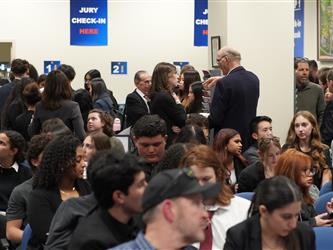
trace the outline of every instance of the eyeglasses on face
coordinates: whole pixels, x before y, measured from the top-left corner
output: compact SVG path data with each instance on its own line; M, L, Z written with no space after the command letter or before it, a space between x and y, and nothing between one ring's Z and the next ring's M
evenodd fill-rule
M306 176L314 176L317 172L317 168L313 167L309 168L306 168L302 170L302 173Z

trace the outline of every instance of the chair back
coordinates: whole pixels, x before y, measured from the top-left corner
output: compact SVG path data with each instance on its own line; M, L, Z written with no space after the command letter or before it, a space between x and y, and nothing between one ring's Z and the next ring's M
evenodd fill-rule
M333 192L329 192L324 194L323 195L319 196L318 200L315 202L314 207L317 214L325 213L326 211L326 203L331 200L331 199L333 196Z
M27 224L24 229L23 235L21 243L21 250L27 250L29 240L31 236L32 230L29 224Z
M239 197L244 198L251 201L254 194L254 192L243 192L239 193L234 194Z
M333 191L332 186L332 182L330 181L326 183L321 187L319 195L321 196L322 195L329 192Z
M314 227L316 245L316 249L319 250L325 250L332 249L333 243L333 239L332 234L333 236L333 228L331 227Z

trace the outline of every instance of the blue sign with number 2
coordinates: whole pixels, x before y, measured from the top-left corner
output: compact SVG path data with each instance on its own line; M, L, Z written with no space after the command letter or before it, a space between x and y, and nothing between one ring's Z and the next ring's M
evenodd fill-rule
M127 62L111 62L111 74L127 74Z

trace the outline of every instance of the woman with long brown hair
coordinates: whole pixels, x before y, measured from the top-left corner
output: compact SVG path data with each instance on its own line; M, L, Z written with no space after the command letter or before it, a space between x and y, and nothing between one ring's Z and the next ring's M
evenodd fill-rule
M240 172L248 165L245 159L242 155L242 140L238 131L228 128L225 129L221 129L217 134L214 139L213 144L213 149L216 153L221 163L228 169L229 175L228 181L230 185L235 186L237 184Z
M69 81L64 73L58 70L55 70L50 72L47 76L43 93L42 94L42 100L37 103L36 107L33 121L29 128L29 132L30 136L40 133L43 122L51 118L60 118L65 124L74 134L78 138L83 141L85 134L82 116L79 107L77 103L71 100L72 96L71 89Z
M288 135L286 141L286 145L282 148L294 148L299 151L308 155L312 158L313 165L316 169L316 173L313 177L313 183L320 189L323 184L331 180L332 180L332 168L331 159L328 146L322 143L319 128L315 118L310 112L306 111L298 111L294 116L292 120L289 128Z
M185 124L186 117L186 113L183 107L179 98L175 93L174 90L178 83L177 71L175 66L169 63L161 62L156 65L153 72L152 77L152 83L150 95L151 101L151 114L156 114L160 116L166 123L167 127L167 132L168 136L167 143L169 145L171 144L176 135Z
M233 195L233 193L226 181L228 175L227 170L220 162L214 151L205 145L198 145L189 150L184 156L180 164L181 169L187 167L191 169L200 184L204 185L208 183L212 183L221 182L221 190L219 194L216 198L205 202L206 208L212 215L211 224L213 240L211 249L223 249L226 236L226 232L229 228L246 219L248 210L250 205L249 201ZM199 243L194 245L199 248Z
M329 226L333 224L333 219L325 219L326 213L316 215L313 204L314 204L314 200L311 196L309 191L311 186L313 182L313 177L316 173L317 169L313 164L312 158L308 155L294 149L288 149L281 155L275 167L275 175L282 175L287 177L295 182L299 187L301 191L303 196L302 203L302 207L299 220L302 221L306 221L312 226Z

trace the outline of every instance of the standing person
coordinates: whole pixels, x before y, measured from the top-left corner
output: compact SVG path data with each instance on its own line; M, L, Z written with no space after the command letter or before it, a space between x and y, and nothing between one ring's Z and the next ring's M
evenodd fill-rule
M69 127L76 137L83 141L85 134L82 116L79 107L77 103L72 101L71 90L68 80L64 73L58 70L54 70L49 73L46 79L44 90L42 94L42 98L41 102L37 103L33 121L29 128L29 132L30 136L40 133L42 123L47 120L51 118L60 118L64 122L67 127Z
M210 248L206 245L209 239L208 232L208 227L206 230L206 238L204 242L193 244L199 249L222 249L225 242L227 230L236 224L241 222L246 219L248 210L250 206L250 202L247 200L233 195L230 187L226 184L227 170L224 166L222 166L214 151L205 145L198 145L189 150L182 159L180 165L181 168L188 167L192 170L200 185L204 185L208 183L222 182L220 193L215 197L204 202L205 206L208 212L211 216L211 221L210 225L212 233L212 240Z
M315 236L313 230L308 226L301 223L297 223L297 219L301 208L301 204L302 196L295 184L287 178L282 176L278 176L263 181L258 187L252 201L248 219L233 227L228 230L226 242L224 246L224 250L256 250L269 249L292 250L311 250L315 249Z
M145 233L140 232L135 240L122 244L112 249L117 250L140 249L150 250L157 249L180 249L195 242L199 242L205 240L205 229L208 223L208 214L205 210L203 204L204 198L216 197L220 189L220 184L208 184L200 186L190 169L173 169L163 171L156 175L148 184L143 196L143 220L146 225Z
M172 91L178 84L176 67L169 63L161 62L155 66L154 71L152 77L152 84L150 98L151 96L151 114L156 114L160 116L166 123L167 127L167 145L171 144L176 135L185 124L186 117L186 113L181 103L179 97Z
M238 188L238 192L253 192L259 183L263 180L274 176L275 166L276 165L281 153L281 146L278 137L273 137L271 138L261 138L258 142L258 147L259 161L254 162L243 170L241 172L239 176Z
M196 113L202 113L203 111L203 89L202 82L198 81L200 82L195 82L190 85L189 87L189 91L187 101L185 106L184 104L185 109L187 114Z
M313 177L313 184L315 184L320 191L321 186L332 179L332 166L330 154L329 147L321 142L321 138L320 133L317 122L315 118L310 112L306 111L298 111L294 116L291 122L288 132L286 143L283 147L284 149L289 148L293 148L308 155L312 158L314 167L316 168L316 173Z
M93 104L93 108L98 109L100 109L108 113L114 117L115 116L114 109L114 105L112 100L109 94L105 83L103 79L101 78L95 78L91 80L90 85L91 85L90 89L90 93L92 100Z
M259 79L255 74L246 70L240 65L241 57L240 53L234 49L227 47L222 47L217 53L217 63L225 76L217 81L212 101L209 119L209 126L214 129L215 135L221 128L230 128L238 130L243 140L243 149L246 150L249 145L249 141L250 137L248 129L248 125L252 119L256 116L257 105L259 97Z
M73 197L78 197L90 193L90 187L86 181L82 179L85 166L84 159L84 155L80 140L70 134L69 136L60 136L56 138L47 145L44 151L41 163L33 181L33 189L30 195L27 212L28 216L28 221L32 229L32 235L29 244L29 249L41 249L47 238L47 236L52 219L61 202Z
M221 129L215 137L213 143L213 149L217 154L221 163L227 168L228 172L228 182L232 187L234 192L237 192L237 185L240 172L248 165L245 159L241 154L242 150L242 140L239 133L233 129Z
M308 111L313 114L319 124L321 124L325 108L324 94L323 91L319 85L309 81L309 64L308 60L300 59L301 60L296 60L294 65L296 85L295 83L296 90L295 93L295 113L303 110Z
M20 82L21 78L30 76L29 75L29 64L26 60L18 59L14 59L11 64L11 73L14 79L10 82L4 85L0 88L0 113L1 113L3 109L7 99L10 94L16 83Z
M324 112L323 119L320 130L322 138L322 140L326 145L330 147L332 142L333 136L333 100L331 99L330 99L327 104ZM329 92L333 93L333 69L332 69L328 71L327 76L327 87Z
M86 137L82 145L84 152L84 159L86 163L88 163L93 155L98 151L105 150L111 150L111 144L110 139L107 135L102 132L93 132L86 136Z
M150 103L149 94L151 87L151 77L147 71L140 70L136 73L134 77L134 81L136 88L133 92L127 95L126 99L125 108L126 122L126 126L129 127L133 125L142 116L150 114L150 107L149 109Z
M256 116L250 123L250 135L252 140L252 144L251 145L243 154L244 158L249 162L247 163L251 164L259 161L258 148L258 141L263 138L271 138L273 134L272 131L272 120L270 117L266 116Z

